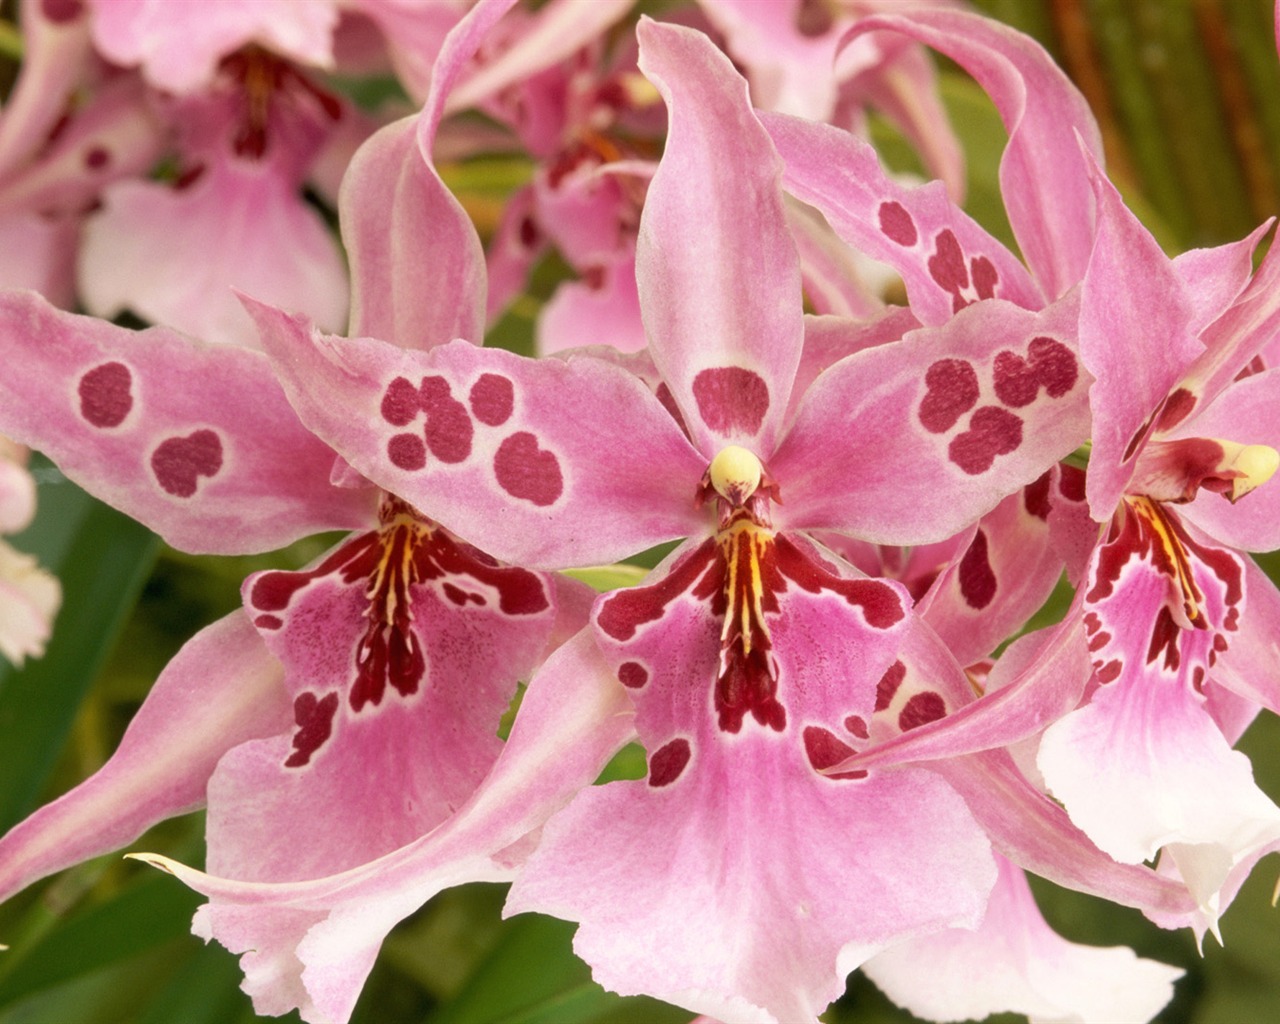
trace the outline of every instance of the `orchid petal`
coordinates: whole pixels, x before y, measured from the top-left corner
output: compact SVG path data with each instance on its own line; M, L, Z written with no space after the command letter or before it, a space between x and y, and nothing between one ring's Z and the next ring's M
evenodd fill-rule
M1070 297L1037 314L1000 301L983 302L963 311L943 326L910 332L899 342L859 352L823 373L805 395L790 431L769 463L770 473L782 484L788 523L806 528L827 529L886 544L915 544L945 539L973 522L1013 491L1034 481L1087 437L1088 413L1084 399L1088 380L1072 348L1077 306Z
M272 549L319 530L368 524L374 503L368 490L337 489L328 483L334 453L299 425L262 354L229 346L205 346L161 327L135 333L95 319L59 312L34 293L13 292L0 297L0 336L4 337L8 371L0 380L0 430L45 452L76 482L152 527L174 545L192 551L235 553Z
M0 839L0 901L44 876L83 860L115 850L133 841L153 824L204 804L205 786L218 761L229 748L288 728L289 712L278 665L258 639L248 620L240 610L199 633L179 652L164 671L131 724L114 756L95 775L56 801L42 808Z
M815 209L788 198L784 208L800 260L805 295L817 314L857 317L873 317L886 305L877 293L881 278L894 276L892 270L864 257L841 240ZM792 400L804 390L798 382L793 385Z
M364 339L336 339L308 329L307 323L265 306L249 304L286 389L304 421L339 450L360 473L408 501L431 518L500 559L537 568L560 568L614 561L655 544L706 528L706 518L694 507L698 484L708 464L688 443L671 417L642 381L621 368L588 356L535 361L457 341L422 354Z
M634 254L623 250L613 261L595 268L598 275L589 280L563 282L541 310L536 329L536 348L543 355L573 348L594 345L609 345L624 352L636 352L646 347L647 341L642 322L635 273Z
M1234 864L1265 846L1280 841L1280 810L1256 787L1247 757L1230 749L1216 726L1187 688L1156 685L1154 680L1140 679L1131 684L1122 681L1096 691L1090 703L1048 729L1042 739L1038 763L1054 796L1064 803L1073 820L1106 852L1121 862L1136 864L1153 857L1162 847L1181 847L1180 872L1203 912L1216 921L1218 894Z
M473 880L510 879L513 867L501 853L540 825L577 791L595 779L606 762L632 735L632 717L626 695L602 663L589 630L585 630L554 654L531 682L507 745L483 785L447 822L412 843L367 864L328 878L289 883L240 882L211 876L155 854L138 857L173 874L213 901L197 914L196 931L242 953L247 985L259 1013L280 1013L299 1005L310 1022L345 1023L382 939L390 928L443 888Z
M1243 611L1240 630L1232 635L1226 649L1220 653L1210 678L1255 706L1261 705L1280 715L1280 682L1274 669L1280 662L1280 595L1275 584L1251 559L1246 559ZM1230 741L1239 737L1228 735Z
M1089 505L1094 518L1106 522L1116 508L1133 469L1132 461L1161 402L1204 347L1190 330L1196 314L1180 274L1139 220L1124 205L1115 188L1094 164L1090 171L1097 204L1097 237L1082 287L1079 335L1081 359L1096 380L1089 392L1094 424L1087 487Z
M949 930L891 947L865 964L863 970L897 1005L928 1021L979 1020L995 1012L1025 1013L1035 1024L1083 1024L1105 1020L1139 1022L1150 1021L1173 997L1173 983L1184 972L1154 961L1139 958L1127 947L1098 948L1069 942L1053 931L1041 916L1023 872L1000 858L1000 875L982 923L975 931Z
M1172 264L1184 282L1186 291L1196 311L1190 330L1197 335L1231 306L1249 284L1253 271L1253 255L1259 242L1274 222L1273 218L1257 228L1249 235L1239 241L1215 247L1190 250L1175 257Z
M93 10L93 38L100 52L113 62L124 66L141 65L145 77L156 87L175 93L192 92L210 83L220 58L247 44L256 43L299 62L324 67L332 66L332 33L338 19L338 4L331 2L298 3L293 0L228 0L202 5L149 3L145 0L87 0Z
M1097 126L1083 96L1037 42L1009 27L967 11L922 7L900 15L879 15L859 21L851 31L854 36L881 30L898 31L937 49L969 71L992 98L1010 136L1000 166L1001 188L1011 225L1025 258L1051 301L1062 296L1083 277L1092 243L1094 205L1081 148L1101 162L1102 146Z
M418 145L416 119L406 118L381 130L360 148L347 171L340 195L340 216L352 273L349 335L384 339L405 348L425 349L458 338L480 342L485 330L485 289L484 254L471 221L432 167L424 162Z
M896 269L902 275L914 313L927 325L943 324L964 307L985 298L1002 298L1028 309L1040 309L1046 301L1022 264L998 241L952 203L939 181L911 189L896 182L884 171L872 146L841 129L778 115L760 116L785 164L783 186L792 195L822 212L838 235L857 250Z
M730 442L745 445L767 459L780 429L802 345L800 266L787 228L778 181L780 163L747 100L746 85L706 36L680 27L643 20L638 30L641 46L640 67L664 96L671 120L664 155L648 191L641 220L636 259L642 312L653 356L699 448L709 457Z
M302 201L293 183L264 165L236 159L212 162L196 182L183 190L144 181L121 181L105 190L102 208L87 222L80 259L80 286L86 307L98 316L113 317L127 308L148 320L177 328L204 340L252 345L257 338L232 289L249 290L263 299L306 312L329 329L338 330L346 318L348 281L335 241L319 216Z
M268 570L245 580L245 603L267 646L285 667L285 684L293 703L296 729L238 747L223 758L209 783L208 871L245 881L289 881L331 875L374 859L416 839L447 819L475 790L502 749L496 730L520 680L531 677L557 617L551 580L519 568L499 565L405 510L385 518L381 530L351 537L309 570L293 573ZM349 827L334 831L335 819L347 821Z
M20 668L26 656L40 657L52 632L52 621L61 603L61 587L57 577L41 568L34 557L16 550L0 539L0 654Z

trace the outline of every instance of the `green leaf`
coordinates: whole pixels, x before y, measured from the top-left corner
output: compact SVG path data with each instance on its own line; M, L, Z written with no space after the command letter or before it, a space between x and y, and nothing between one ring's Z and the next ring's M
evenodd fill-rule
M46 464L34 467L40 483L38 512L33 526L13 539L14 546L36 555L44 566L61 578L64 598L45 657L28 661L22 670L0 663L0 745L8 769L0 775L0 833L33 811L71 729L80 704L114 644L152 566L161 542L141 525L89 496Z
M598 591L603 592L621 588L636 586L648 575L648 570L640 566L623 563L566 570L564 574L586 583Z
M589 967L572 954L571 940L576 924L534 914L525 914L505 922L502 935L488 957L480 963L458 995L428 1018L429 1024L582 1024L607 1021L642 1021L646 1024L684 1024L692 1014L648 998L624 998L607 992L591 979Z

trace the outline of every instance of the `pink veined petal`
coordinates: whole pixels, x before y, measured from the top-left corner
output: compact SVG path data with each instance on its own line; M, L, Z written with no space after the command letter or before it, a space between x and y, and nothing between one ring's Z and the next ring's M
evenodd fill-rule
M210 83L220 58L247 44L254 43L302 63L325 67L332 66L332 33L338 19L338 4L326 1L301 3L290 0L217 0L195 4L150 3L145 0L86 0L93 10L93 39L100 52L117 65L140 65L150 84L174 93L192 92Z
M42 655L52 630L52 621L61 603L61 587L57 578L42 568L34 557L15 550L0 538L0 654L20 668L26 656L38 657Z
M542 309L536 326L536 343L539 353L545 354L592 345L609 345L624 352L638 352L646 347L647 341L642 323L635 274L634 253L623 251L611 262L599 265L597 274L588 280L568 281L561 284Z
M1087 490L1091 512L1098 521L1108 520L1119 502L1134 466L1133 461L1161 402L1204 348L1191 329L1196 314L1182 277L1147 230L1125 206L1114 187L1094 164L1090 169L1097 203L1097 237L1082 287L1079 332L1081 359L1095 379L1090 394L1093 423Z
M1255 785L1247 757L1232 750L1189 688L1165 685L1146 677L1124 682L1097 690L1090 703L1045 731L1037 761L1053 795L1065 805L1072 818L1102 849L1121 862L1136 864L1171 846L1183 879L1210 922L1216 922L1220 890L1234 864L1280 839L1280 810Z
M781 163L747 102L746 85L708 38L691 30L645 20L639 25L640 67L662 93L669 112L669 130L663 157L648 191L641 220L636 259L641 307L654 361L667 382L698 447L710 457L728 442L746 446L767 460L780 430L802 344L801 284L798 258L787 228L778 181Z
M787 523L809 529L828 529L883 544L916 544L946 539L991 510L1008 494L1032 482L1086 438L1089 413L1084 399L1089 378L1073 349L1077 304L1070 296L1037 315L999 300L975 304L942 326L909 332L901 341L857 353L823 373L804 396L794 423L767 466L781 487Z
M1023 266L1005 246L953 204L939 181L913 188L897 183L883 170L873 147L844 130L780 115L761 114L761 119L785 163L783 185L788 192L822 212L841 239L868 256L892 266L902 275L914 313L927 325L943 324L957 311L984 298L1003 298L1030 310L1043 308L1046 298Z
M1092 245L1094 205L1081 146L1101 163L1101 135L1083 97L1038 43L1013 29L973 13L952 9L922 7L897 15L881 15L862 20L850 31L853 36L885 29L903 33L946 54L968 71L991 96L1010 136L1000 166L1001 189L1011 225L1026 260L1050 301L1063 295L1082 278Z
M585 791L544 827L539 845L512 887L507 913L540 910L582 922L574 946L603 985L623 993L645 992L727 1020L810 1021L842 989L842 977L870 953L897 938L957 922L972 923L993 879L985 840L946 786L928 772L903 772L865 778L827 778L818 773L830 755L865 737L878 676L917 625L904 614L906 598L895 588L842 569L801 538L778 535L760 558L770 590L762 599L778 679L772 711L727 717L719 693L721 622L707 580L717 583L716 540L687 543L655 584L600 597L596 612L596 638L637 705L637 729L649 752L648 780L610 784ZM860 586L897 604L895 622L838 597L841 586ZM844 839L852 829L860 838L852 847ZM945 863L948 883L936 885Z
M1168 438L1199 437L1224 440L1240 444L1259 444L1280 450L1280 368L1249 376L1230 385L1213 401L1168 434ZM1232 504L1222 495L1202 488L1193 501L1180 507L1179 513L1217 541L1234 548L1250 551L1269 551L1280 547L1280 480L1273 478Z
M318 334L302 320L253 303L250 307L287 391L304 422L329 441L359 472L497 558L538 569L609 563L652 545L704 529L707 513L694 508L697 489L708 462L691 447L668 412L641 380L624 369L589 356L535 361L457 341L422 354L364 339L337 339Z
M197 634L170 662L129 727L117 751L97 773L58 800L40 809L0 839L0 901L47 874L129 844L154 823L203 805L206 784L221 755L238 744L288 728L288 704L279 669L242 612L237 611Z
M1173 984L1184 972L1154 961L1139 958L1127 947L1098 948L1069 942L1054 932L1040 914L1023 872L1002 858L998 859L1000 874L982 923L973 931L953 929L909 941L882 952L864 965L864 972L897 1004L927 1021L979 1020L995 1012L1025 1013L1031 1020L1081 1024L1104 1020L1142 1022L1151 1020L1173 997Z
M81 292L88 310L109 318L128 308L148 320L176 328L208 341L254 345L257 335L232 291L239 288L267 301L305 312L330 331L342 328L347 314L348 279L337 245L318 214L304 203L294 183L267 164L229 158L208 164L204 174L185 190L141 181L121 181L103 193L104 208L87 220L79 267Z
M1273 217L1239 241L1210 248L1190 250L1179 255L1173 259L1174 268L1185 283L1187 293L1196 311L1191 330L1197 335L1231 306L1249 284L1253 271L1253 255L1258 243L1274 222Z
M791 423L810 388L822 374L848 356L866 349L898 341L910 331L921 326L907 306L884 306L876 315L864 319L830 315L816 316L806 315L804 319L805 338L800 362L798 366L786 422Z
M183 550L224 553L269 550L318 530L362 526L372 519L374 500L369 489L338 489L328 483L334 453L300 425L263 355L236 347L203 345L161 327L135 333L96 319L59 312L34 293L13 292L0 297L0 337L4 338L7 368L0 382L0 431L45 452L72 478L102 499L130 513Z
M209 783L208 871L243 881L285 882L332 875L380 857L431 831L471 796L503 748L496 731L521 679L529 679L540 660L558 615L551 578L496 563L392 503L378 531L352 536L307 571L257 573L244 582L245 605L267 646L283 664L296 727L232 750L223 758Z
M390 928L441 889L467 881L509 879L513 868L502 852L538 827L579 789L589 786L612 755L633 736L629 700L601 660L589 631L585 630L554 654L531 682L509 740L492 771L470 800L440 827L382 858L335 876L304 882L268 884L220 879L152 854L138 858L172 873L212 899L197 915L195 930L242 954L247 986L258 1012L281 1014L296 1006L314 1024L342 1024L347 1020L382 939Z
M480 342L484 335L486 286L483 249L469 218L429 164L425 163L418 145L416 118L406 118L381 130L360 148L348 169L340 195L340 217L352 275L349 335L384 339L402 347L425 349L458 338Z
M1015 765L1008 751L996 750L938 761L929 766L963 796L972 814L991 839L994 849L1015 864L1056 884L1151 913L1189 914L1197 903L1180 880L1165 876L1141 864L1119 863L1098 848L1088 835L1071 821L1063 807L1035 787Z

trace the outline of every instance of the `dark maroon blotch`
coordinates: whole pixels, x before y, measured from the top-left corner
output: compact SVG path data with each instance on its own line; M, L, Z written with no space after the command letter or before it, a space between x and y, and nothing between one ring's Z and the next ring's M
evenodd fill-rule
M89 371L79 380L78 391L81 416L92 425L101 428L113 428L123 423L132 408L133 400L131 392L132 374L128 367L119 362L108 362Z
M166 439L153 453L150 462L153 472L162 489L174 496L188 498L196 493L199 477L213 477L221 470L223 463L223 448L219 435L211 429L200 429L187 436Z
M754 434L759 431L770 404L768 388L764 379L753 370L731 366L706 369L699 372L693 380L692 389L702 420L714 431L724 434L739 432Z
M388 440L387 447L388 459L397 467L406 471L418 471L426 466L426 447L422 437L416 434L403 433L395 435Z
M819 772L836 765L857 753L856 750L841 740L832 732L819 726L806 726L803 733L803 739L806 755L812 767ZM868 773L864 770L854 770L846 772L825 775L825 777L835 780L865 778Z
M909 699L900 714L898 720L899 728L905 732L941 718L946 714L945 704L941 695L931 691L924 691L915 694Z
M649 671L638 662L628 661L619 666L617 674L620 682L625 686L632 689L638 689L646 685L649 679Z
M919 237L915 223L909 212L899 203L895 201L881 203L878 212L881 231L893 242L906 247L915 246Z
M412 422L421 410L419 391L409 380L403 377L396 377L388 386L384 394L381 405L381 414L386 421L395 426L405 426Z
M919 408L919 417L923 426L932 433L943 433L952 428L961 416L976 405L980 391L976 373L971 364L963 360L949 358L936 361L927 369L925 376L926 393Z
M472 386L469 396L471 411L480 422L490 426L500 426L510 418L514 405L514 389L512 381L506 377L486 372Z
M1010 453L1018 448L1022 440L1022 421L1018 416L1004 409L993 406L985 406L977 410L971 418L969 428L951 441L948 450L951 461L969 475L977 475L989 469L997 456Z
M878 683L875 710L880 711L887 709L893 700L906 675L906 665L900 660L896 660L884 674Z
M448 464L464 462L471 452L474 428L466 407L452 396L450 385L443 377L433 376L422 379L419 396L422 409L427 413L427 423L424 430L427 446L435 457Z
M537 438L531 432L521 431L504 439L494 457L494 469L499 485L514 497L529 501L535 505L545 507L554 504L563 493L564 483L559 460L553 452L540 448Z
M978 529L974 539L961 560L958 571L958 579L960 591L966 603L975 610L985 609L994 598L998 588L997 579L990 565L988 540L985 531Z
M659 788L669 785L677 780L684 770L691 757L691 747L688 739L678 738L670 741L653 753L649 759L649 772L648 783L650 787Z
M308 764L315 752L328 741L332 733L332 723L339 704L338 694L332 691L319 700L315 694L308 691L300 694L294 701L294 716L297 729L292 738L293 750L285 762L285 767L302 767Z

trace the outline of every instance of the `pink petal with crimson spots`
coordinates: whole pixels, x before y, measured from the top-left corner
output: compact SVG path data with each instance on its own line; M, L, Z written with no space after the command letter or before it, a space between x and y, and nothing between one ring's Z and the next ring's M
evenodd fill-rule
M1169 1001L1181 970L1138 957L1127 947L1100 948L1071 943L1054 932L1039 912L1023 871L999 857L999 877L982 923L973 931L951 929L891 947L864 964L864 972L897 1004L925 1020L983 1019L993 1013L1008 1012L1024 1014L1035 1020L1072 1021L1150 1021Z
M345 1024L386 932L440 890L466 881L510 879L513 865L504 852L595 779L608 760L632 735L632 718L626 696L601 663L590 634L584 631L554 654L530 684L510 738L489 775L469 801L437 829L380 858L340 874L311 881L273 884L235 881L208 875L154 854L141 858L168 871L212 899L197 914L195 932L241 954L246 986L258 1013L282 1014L297 1006L312 1024Z
M896 269L903 277L913 311L925 325L942 324L963 307L986 298L1002 298L1028 309L1041 309L1046 299L1020 262L999 242L952 203L939 181L911 189L889 178L871 145L840 129L778 115L760 115L785 164L783 184L788 192L821 211L839 236L853 248Z
M1275 713L1280 713L1280 681L1275 670L1276 662L1275 638L1280 635L1280 594L1275 585L1252 559L1244 558L1244 604L1240 630L1231 637L1230 644L1221 652L1210 679L1253 705L1265 707ZM1230 740L1238 739L1238 732L1227 732Z
M1088 436L1087 376L1072 350L1077 306L1070 297L1038 314L998 301L970 307L943 326L910 332L898 343L862 351L826 370L806 393L790 431L767 466L782 488L786 522L807 528L828 529L885 544L915 544L943 540L974 522L1011 492L1035 480Z
M693 503L708 460L693 450L667 412L642 381L622 368L588 356L535 361L457 341L420 354L365 339L334 339L315 332L305 322L264 306L252 306L289 395L306 423L331 442L358 471L472 543L506 561L543 568L606 563L702 528L706 519ZM498 388L511 396L500 417L475 404L479 396ZM430 408L423 406L424 383Z
M1010 137L1000 164L1001 193L1019 246L1049 301L1061 297L1082 278L1093 240L1093 205L1082 149L1101 160L1102 149L1100 133L1084 98L1042 47L1031 38L993 20L961 10L920 8L900 15L880 15L862 20L852 31L856 36L885 29L903 33L940 51L972 74L996 105Z
M1028 508L1028 487L1007 497L980 521L966 549L958 553L916 609L946 642L962 665L976 663L1017 632L1044 603L1062 574L1063 560L1052 545L1046 508L1044 518ZM1044 486L1050 483L1046 472Z
M82 784L14 827L0 842L0 901L50 873L127 845L155 823L204 805L207 780L222 756L236 745L286 729L291 716L279 669L242 612L236 611L191 639L164 670L107 764Z
M648 191L641 221L636 260L641 307L654 361L670 388L697 445L710 457L727 443L743 444L767 459L782 423L802 343L800 266L787 229L779 186L780 161L748 102L745 83L707 37L687 29L644 20L639 27L640 65L667 102L670 126L663 157Z
M334 452L302 427L284 397L263 355L232 346L207 346L160 327L134 333L96 319L58 312L33 293L12 293L0 299L0 331L6 339L7 371L0 383L0 431L46 452L66 474L106 501L130 513L178 547L193 551L239 553L272 549L319 530L356 527L371 522L374 500L368 489L339 489L329 484Z

